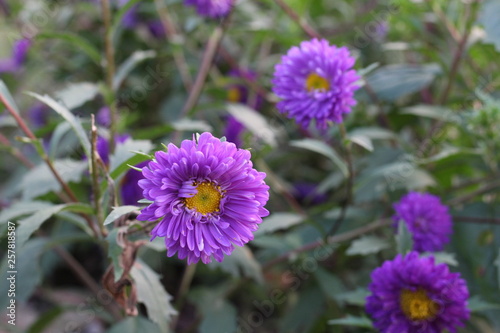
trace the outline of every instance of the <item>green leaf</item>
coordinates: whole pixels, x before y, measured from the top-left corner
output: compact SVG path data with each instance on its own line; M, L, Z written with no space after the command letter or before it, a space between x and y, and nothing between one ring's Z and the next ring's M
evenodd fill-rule
M156 56L156 52L152 50L146 51L136 51L123 63L118 67L117 71L113 80L113 91L117 91L125 79L128 75L138 64L147 59L153 58Z
M271 214L269 217L264 218L262 223L260 224L259 228L254 234L258 236L273 232L277 230L287 229L303 221L304 217L300 215L295 213L285 212L279 212Z
M364 128L358 128L352 131L348 135L348 139L353 142L368 150L369 151L373 151L373 145L372 140L377 139L392 139L396 138L395 134L388 130L376 127L366 127Z
M458 262L455 257L455 254L451 253L443 252L426 252L422 254L425 257L433 256L437 264L442 263L444 263L451 266L458 266Z
M104 222L104 225L110 224L120 217L131 212L141 209L139 207L131 205L126 205L124 206L114 207L110 214L107 216Z
M139 332L156 333L166 333L160 329L157 324L141 316L130 316L132 317L127 317L123 320L117 323L107 330L106 333L135 333Z
M76 47L76 48L81 50L88 55L90 59L94 61L100 67L101 59L101 54L89 41L82 37L76 34L68 32L44 32L36 35L37 39L58 39L69 43Z
M250 107L243 104L232 103L228 103L227 108L228 112L242 124L252 133L266 143L273 147L277 146L277 136L276 138L277 129L273 128L269 123L267 119L258 112Z
M404 96L418 91L429 85L441 71L439 65L435 64L419 65L395 64L381 67L365 79L379 99L390 102L398 99Z
M0 95L2 95L14 110L17 114L21 114L20 113L19 109L16 103L9 90L5 84L3 80L0 79Z
M500 304L488 302L482 299L480 296L477 295L470 298L469 297L468 303L468 307L471 312L480 312L488 310L499 310L500 308Z
M417 105L409 107L404 108L401 114L409 114L418 116L428 118L436 119L448 122L455 122L455 123L460 121L460 117L455 113L451 109L440 106L431 105L427 105L421 104L422 105Z
M495 266L497 266L497 273L498 285L499 291L500 289L500 249L499 247L498 255L494 263ZM1 222L1 218L0 220Z
M349 247L346 252L347 255L366 255L379 252L384 249L388 248L391 245L385 240L375 236L362 236L362 237L353 241Z
M23 200L28 200L34 198L52 191L57 192L61 191L61 186L47 165L43 163L28 171L23 177L18 186L18 188L22 193ZM53 165L64 182L79 182L81 179L84 172L87 168L87 161L77 161L69 159L62 159L53 161Z
M136 284L138 301L143 303L146 307L150 319L158 324L163 333L164 332L168 331L168 325L173 315L177 314L177 312L173 307L170 302L172 298L165 290L160 280L160 276L142 261L139 258L134 264L131 270L131 274Z
M90 143L89 139L86 134L86 132L83 128L79 119L74 116L68 109L47 95L42 96L35 93L28 92L28 95L32 96L39 100L50 107L61 116L69 123L76 134L85 152L86 156L91 156L90 151Z
M345 288L340 278L325 269L319 266L314 270L314 275L317 281L319 286L324 293L326 295L330 298L335 300L338 294L342 292Z
M55 97L68 109L71 110L76 108L82 105L86 102L92 100L97 94L99 90L98 86L96 84L87 82L81 82L79 83L74 83L70 84L63 89L55 93Z
M485 1L482 8L480 16L479 21L484 27L486 33L485 42L493 44L498 52L500 52L500 16L497 14L500 13L500 1L496 0L492 0L488 1Z
M366 289L362 288L358 288L357 290L351 291L346 292L338 293L335 297L337 301L352 305L360 306L364 307L366 303L366 299L370 294L370 292Z
M212 301L211 305L205 309L203 315L203 319L199 327L200 333L209 333L232 332L237 332L237 312L234 306L225 300L219 298Z
M55 159L58 156L66 155L74 152L77 148L79 142L77 137L72 131L71 125L67 122L60 122L57 126L53 132L50 139L50 144L48 153L51 160Z
M413 242L412 235L408 228L407 224L403 220L399 220L397 232L395 236L397 252L404 255L405 254L411 251L413 247Z
M19 220L18 223L19 224L16 231L16 238L17 246L23 246L23 245L35 231L39 229L44 222L54 215L60 212L65 211L77 212L90 214L93 213L93 209L90 205L82 203L72 203L68 204L61 204L41 209L36 212L32 215L26 218Z
M114 154L110 158L110 170L114 171L116 168L132 157L138 153L136 152L148 153L152 150L153 144L148 140L133 140L129 138L124 142L117 145Z
M48 327L51 323L65 312L63 308L59 306L56 306L46 311L39 315L35 322L31 325L27 331L27 333L40 333L47 332Z
M255 258L251 250L246 246L241 247L236 247L230 256L226 256L222 262L214 261L208 264L208 267L213 268L219 268L237 278L244 277L249 277L262 284L264 281L262 273L262 268L259 262ZM162 243L162 249L166 248L165 247L164 243Z
M358 317L350 315L347 315L346 317L338 319L330 320L329 319L328 324L332 325L353 326L367 328L373 328L373 325L370 319L366 317Z
M178 131L187 131L198 132L196 131L205 132L209 132L213 131L213 128L207 122L200 120L195 120L183 118L183 119L176 120L172 122L170 124L173 128L174 129Z
M39 201L20 201L13 204L9 207L4 209L0 214L0 224L3 224L13 220L13 219L21 217L35 212L42 209L53 206L53 204L49 202Z
M306 149L315 152L319 153L329 158L340 170L345 177L349 176L348 175L348 170L347 166L334 149L325 143L321 141L313 139L307 139L290 141L290 146Z
M41 282L42 276L39 260L47 241L45 238L39 238L33 239L23 244L19 240L19 226L16 235L17 240L15 250L16 254L15 273L9 273L10 270L7 255L3 256L1 266L0 276L2 283L0 283L0 290L2 297L0 297L0 305L2 309L5 309L9 301L8 293L9 285L7 278L14 274L16 278L16 286L15 299L17 305L27 300L31 295L37 285Z
M111 259L114 270L114 279L116 283L119 280L123 273L123 268L120 264L120 257L123 251L123 247L118 244L120 233L123 232L123 229L119 227L120 228L115 228L110 231L105 240L108 242L108 258Z
M300 292L298 299L291 304L291 308L287 310L285 315L281 323L279 333L295 333L310 332L312 327L320 315L322 315L325 308L325 296L322 290L318 288L309 288ZM303 283L305 281L299 280Z

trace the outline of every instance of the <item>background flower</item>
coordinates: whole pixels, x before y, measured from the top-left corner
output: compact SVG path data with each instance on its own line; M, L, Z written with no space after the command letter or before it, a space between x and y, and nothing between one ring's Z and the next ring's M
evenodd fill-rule
M275 67L274 77L272 80L273 92L282 100L276 105L280 112L286 114L289 118L293 118L304 127L308 127L311 121L315 119L317 128L325 129L329 121L341 123L343 114L350 112L352 106L356 104L352 94L360 87L354 84L360 77L351 69L355 61L346 47L330 46L327 40L312 39L314 40L302 42L299 47L293 46Z
M446 329L455 333L457 326L463 326L463 322L469 318L469 312L467 305L469 294L465 281L461 278L459 273L451 273L445 264L436 265L433 257L419 258L418 252L412 252L405 256L399 255L392 261L385 261L382 266L374 270L371 275L372 282L369 287L371 294L367 299L366 309L374 321L374 325L380 332L431 333L440 333Z
M195 7L199 15L211 18L221 18L228 15L235 0L184 0L186 5Z
M268 212L264 207L269 197L268 191L269 187L264 183L265 174L252 168L249 151L237 148L233 143L223 142L208 133L202 133L198 139L184 140L179 148L169 143L167 152L158 151L155 155L155 159L142 169L145 179L139 181L139 185L144 189L144 198L155 202L143 209L137 219L152 221L161 219L151 233L154 237L164 237L169 257L177 253L180 259L188 258L188 264L197 262L201 259L205 263L210 262L212 256L219 262L223 260L223 254L229 255L234 249L233 244L241 246L253 239L253 231L257 230L262 217L267 216Z
M448 212L448 207L442 204L439 197L427 193L411 192L401 198L399 202L393 205L396 213L393 217L396 225L402 221L406 223L412 235L413 243L413 249L418 252L433 251L440 251L449 241L449 236L452 232L452 222L451 217Z
M14 43L11 58L4 59L0 59L0 73L14 73L19 71L22 67L26 59L27 54L29 49L31 45L31 41L25 38L17 41Z

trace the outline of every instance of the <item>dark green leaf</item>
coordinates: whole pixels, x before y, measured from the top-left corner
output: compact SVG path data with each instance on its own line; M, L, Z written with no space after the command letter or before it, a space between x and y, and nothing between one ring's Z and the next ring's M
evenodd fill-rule
M262 223L260 224L259 228L254 234L258 236L273 232L277 230L287 229L294 225L298 224L304 220L304 217L300 215L295 213L285 212L277 212L272 214L268 217L264 218Z
M352 242L350 247L347 249L346 254L349 255L365 255L380 252L380 251L389 247L389 243L385 240L375 236L362 236L361 238L357 239Z
M371 320L366 317L357 317L349 315L344 318L330 320L327 322L331 325L353 326L367 328L373 328L373 324L372 324Z
M136 333L140 332L149 333L165 333L169 331L161 331L157 324L141 316L132 316L127 318L117 323L107 330L106 333Z
M120 263L120 257L123 251L123 247L118 244L120 235L124 230L121 228L115 228L111 230L105 240L108 242L108 257L111 259L114 270L114 274L115 282L119 280L123 273L123 268Z
M13 219L21 217L42 209L53 206L53 204L49 202L39 201L21 201L13 204L9 207L3 210L0 214L0 224L8 223L6 221L12 221Z
M500 310L500 304L496 303L492 303L487 301L485 301L479 296L472 296L468 301L468 308L469 308L471 312L480 312L488 310Z
M301 148L316 152L321 154L329 158L340 170L345 177L349 176L348 175L348 169L345 163L336 152L333 148L329 146L325 143L321 141L313 139L304 139L300 140L295 140L290 142L290 146Z
M336 299L338 294L342 292L345 288L342 282L339 277L319 266L314 271L314 275L317 281L319 286L325 295L332 299Z
M346 292L339 293L334 297L340 302L344 302L348 304L360 306L364 307L365 303L366 303L366 299L370 294L370 293L367 289L361 288L355 289L357 290Z

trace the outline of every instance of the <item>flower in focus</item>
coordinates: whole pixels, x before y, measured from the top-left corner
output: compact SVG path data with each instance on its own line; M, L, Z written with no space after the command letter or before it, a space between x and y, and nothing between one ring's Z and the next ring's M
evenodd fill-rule
M169 258L177 253L180 259L187 258L188 264L196 263L201 259L203 263L211 263L212 256L219 262L223 261L223 256L231 254L235 245L241 246L253 239L253 232L269 213L264 207L269 198L268 187L264 181L266 174L253 169L249 151L237 148L233 143L220 141L209 133L203 133L196 139L183 141L179 147L169 143L167 152L157 151L154 158L142 171L144 178L138 182L146 199L153 201L149 206L143 209L137 219L145 221L154 221L161 219L151 233L153 237L164 237Z
M457 327L463 326L463 322L469 318L469 311L467 304L469 293L465 281L461 278L459 273L451 273L445 264L435 264L433 257L419 258L418 252L411 252L405 256L399 255L392 261L385 261L383 265L372 272L371 277L372 283L368 286L371 293L367 298L366 310L373 319L374 327L383 333L395 332L416 333L439 333L446 329L454 333Z
M427 193L411 192L400 199L400 201L393 206L396 213L393 217L396 225L402 221L406 223L413 239L413 250L420 252L431 251L438 251L442 250L445 244L449 242L449 236L452 232L452 222L451 217L448 212L448 207L442 204L439 197Z
M352 107L356 102L353 97L355 90L360 88L354 83L360 78L352 68L355 61L346 47L330 46L326 40L312 39L314 40L302 42L299 47L294 46L281 58L281 62L276 65L273 80L273 92L282 100L276 105L280 112L295 120L306 129L312 120L316 121L317 128L325 129L330 121L341 123L343 115L350 112Z
M185 5L191 6L195 7L199 15L211 18L221 18L227 16L231 10L234 0L185 0Z
M0 59L0 73L14 73L19 71L22 67L26 59L27 53L31 45L31 41L27 38L16 41L14 44L11 58L4 59Z

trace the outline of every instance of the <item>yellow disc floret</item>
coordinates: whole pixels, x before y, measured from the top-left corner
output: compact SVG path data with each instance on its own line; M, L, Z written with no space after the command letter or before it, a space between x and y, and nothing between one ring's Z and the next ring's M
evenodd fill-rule
M329 89L330 85L327 79L315 73L310 73L312 74L309 74L306 80L306 88L309 92L312 91L320 90L321 91L325 91Z
M203 182L198 184L196 188L197 192L194 196L189 198L185 198L185 204L188 208L193 209L204 215L211 213L218 212L219 210L220 201L222 197L219 187L214 184L210 182Z
M403 313L411 320L415 321L426 320L431 319L435 317L439 310L439 305L428 297L427 293L423 290L419 289L415 291L404 289L400 295L400 302Z
M227 92L227 100L231 102L240 102L241 100L241 94L239 89L237 88L239 87L231 87L233 88L229 88Z

